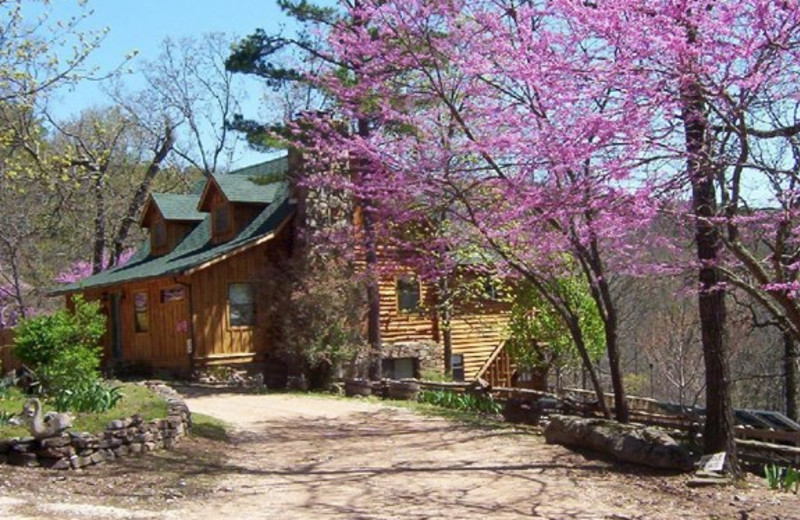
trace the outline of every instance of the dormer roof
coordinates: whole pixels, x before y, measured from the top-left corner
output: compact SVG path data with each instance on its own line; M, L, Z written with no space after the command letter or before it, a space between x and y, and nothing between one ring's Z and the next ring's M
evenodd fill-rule
M199 222L205 218L204 214L196 209L200 197L196 194L152 193L149 198L141 215L140 223L142 227L149 227L150 223L152 212L157 210L166 221L184 222L188 223Z
M214 174L209 177L197 204L197 209L202 212L210 211L210 197L214 190L218 190L228 202L234 203L267 205L275 201L277 194L286 188L285 175L288 165L288 159L283 158L241 169L231 173L223 174Z

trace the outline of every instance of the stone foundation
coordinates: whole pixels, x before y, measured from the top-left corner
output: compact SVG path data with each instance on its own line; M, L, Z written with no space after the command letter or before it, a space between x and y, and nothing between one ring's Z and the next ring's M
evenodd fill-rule
M413 358L417 358L419 362L419 369L420 375L428 373L444 374L444 364L443 347L435 342L429 341L424 342L400 342L383 344L383 359Z
M193 375L192 379L197 382L205 384L251 388L261 388L265 386L264 367L264 363L249 363L251 364L231 365L218 365L206 366L196 369Z
M40 440L29 438L0 440L0 464L58 469L76 469L126 456L142 454L161 449L173 449L191 429L191 416L187 406L174 390L162 384L154 383L147 386L153 391L163 396L167 402L167 418L144 421L141 416L135 415L129 418L111 421L102 434L77 433L73 432L64 433L59 436Z

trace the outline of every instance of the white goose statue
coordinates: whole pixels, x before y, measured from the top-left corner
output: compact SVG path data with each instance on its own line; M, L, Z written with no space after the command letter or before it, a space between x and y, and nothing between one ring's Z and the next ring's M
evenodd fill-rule
M49 412L43 415L41 402L36 398L32 398L27 400L23 406L23 410L20 419L13 422L27 424L31 435L36 439L41 439L58 436L63 431L72 426L72 418L69 414L57 412Z

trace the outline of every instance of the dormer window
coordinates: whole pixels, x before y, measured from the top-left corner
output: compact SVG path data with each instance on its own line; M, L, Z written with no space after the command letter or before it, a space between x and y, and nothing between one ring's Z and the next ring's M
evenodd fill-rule
M213 209L213 223L214 233L217 235L227 232L230 226L228 206L224 204L220 204Z
M166 224L163 220L154 224L151 231L153 234L153 243L154 249L160 249L166 246L167 238Z
M149 196L140 220L141 227L149 230L151 255L156 256L162 256L170 253L205 218L204 214L196 210L198 199L197 195L186 194L154 193Z

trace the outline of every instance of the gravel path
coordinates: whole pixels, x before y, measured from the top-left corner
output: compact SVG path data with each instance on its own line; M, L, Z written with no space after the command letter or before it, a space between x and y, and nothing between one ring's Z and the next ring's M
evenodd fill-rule
M800 499L767 491L760 478L733 488L688 489L685 476L666 475L615 464L544 443L540 436L519 430L474 428L369 401L290 395L221 394L188 396L190 410L218 417L235 427L231 443L190 438L178 451L119 462L79 472L60 473L0 467L0 520L86 519L195 520L240 519L390 520L479 519L627 520L642 519L800 519Z
M189 399L190 409L223 419L239 428L237 449L231 455L221 485L215 494L182 510L182 518L212 519L225 517L297 519L519 519L575 519L791 518L789 507L783 508L760 488L689 490L684 477L656 474L585 457L558 446L545 445L540 436L513 430L477 429L371 402L302 396L270 395L227 398L212 396Z

